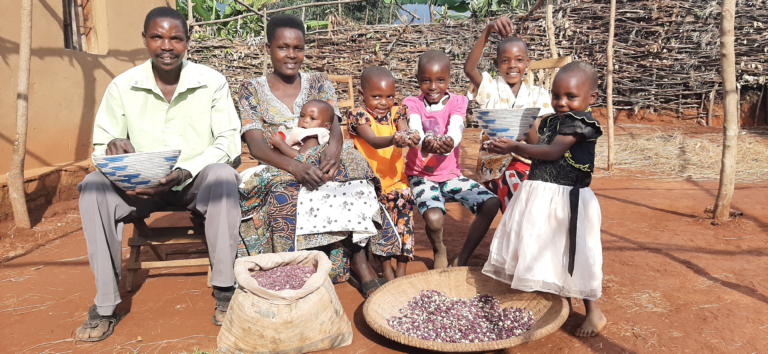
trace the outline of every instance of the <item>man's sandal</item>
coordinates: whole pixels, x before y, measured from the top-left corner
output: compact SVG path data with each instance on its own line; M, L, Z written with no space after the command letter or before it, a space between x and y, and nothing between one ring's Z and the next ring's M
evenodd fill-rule
M354 287L359 290L364 299L368 299L370 293L389 281L385 278L379 278L367 281L361 283L356 274L352 273L349 278L348 282Z
M212 317L212 323L217 326L221 326L228 310L231 299L234 294L234 290L226 292L214 288L213 295L215 299L215 311ZM216 319L221 317L221 320Z
M98 313L96 305L92 305L88 312L88 319L76 330L87 329L91 330L97 328L104 322L109 322L109 325L107 329L100 337L96 337L83 339L78 339L76 334L75 341L92 342L96 342L104 340L112 334L115 327L121 318L115 314L107 316L103 316Z

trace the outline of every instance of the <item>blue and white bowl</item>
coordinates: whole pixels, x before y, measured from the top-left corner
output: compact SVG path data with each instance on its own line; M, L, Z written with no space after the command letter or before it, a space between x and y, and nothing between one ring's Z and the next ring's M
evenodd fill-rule
M123 190L134 190L138 188L152 188L158 185L161 178L165 177L174 169L182 150L169 150L167 151L145 152L128 154L93 157L93 161L97 169L101 172L112 182Z
M532 127L537 117L540 110L539 108L528 108L524 109L477 109L473 111L473 116L475 117L485 133L490 137L503 137L519 141L525 138Z

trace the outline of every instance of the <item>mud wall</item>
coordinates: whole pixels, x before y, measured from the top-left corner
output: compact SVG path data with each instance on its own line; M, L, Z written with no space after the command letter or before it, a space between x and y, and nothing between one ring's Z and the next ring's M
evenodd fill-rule
M129 1L93 0L95 29L99 37L98 55L64 48L64 12L62 0L34 0L33 5L33 22L27 153L25 167L26 171L88 159L90 153L94 116L106 87L115 76L147 59L147 53L140 36L145 16L151 8L168 5L165 0L135 0ZM5 1L0 20L0 102L0 180L4 180L9 169L16 129L16 100L20 27L20 1Z

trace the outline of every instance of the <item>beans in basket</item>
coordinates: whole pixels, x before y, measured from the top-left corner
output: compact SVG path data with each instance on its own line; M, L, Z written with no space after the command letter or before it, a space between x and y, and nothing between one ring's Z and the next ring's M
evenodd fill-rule
M266 289L275 291L290 290L300 290L306 282L316 271L315 267L300 265L289 265L274 268L269 270L256 272L251 276L257 281L259 286Z
M387 319L389 325L395 330L406 335L426 340L450 343L472 343L504 340L521 334L530 329L536 323L532 312L523 308L501 308L498 300L491 295L479 294L470 299L448 297L445 293L434 290L422 290L420 294L407 303L405 307L399 310L401 316L391 317Z

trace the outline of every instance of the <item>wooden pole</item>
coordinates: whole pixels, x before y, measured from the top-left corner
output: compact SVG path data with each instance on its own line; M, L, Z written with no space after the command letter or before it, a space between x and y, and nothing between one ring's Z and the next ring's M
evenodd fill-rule
M547 0L546 17L547 32L549 39L550 54L553 59L558 57L557 52L556 42L555 35L553 20L553 0Z
M263 63L262 61L263 69L263 75L266 76L268 75L268 63L267 63L269 55L266 52L266 46L265 46L263 54ZM268 21L266 8L265 7L263 12L262 10L262 18L264 29L263 36L266 42L267 38L267 25Z
M766 112L765 116L766 116L765 122L765 126L768 126L768 95L766 95Z
M606 99L607 107L608 135L608 145L607 170L612 171L614 167L615 157L614 117L613 98L613 74L614 66L613 62L614 56L614 52L613 48L615 29L616 0L611 0L611 4L609 30L609 37L607 46L606 91L607 95Z
M187 20L188 26L192 26L194 22L193 15L193 5L192 0L187 0L188 16L188 22Z
M714 106L715 97L718 89L718 83L716 83L714 88L710 95L710 102L707 114L706 126L712 126L712 121Z
M758 122L759 112L760 114L760 109L762 102L762 98L764 93L765 87L763 84L759 98L757 101L757 106L754 118L753 125L753 126L757 126Z
M16 133L10 170L7 176L11 203L16 227L31 229L31 224L26 203L24 183L24 170L28 122L28 104L30 69L32 29L32 0L22 0L21 7L21 24L19 54L19 63L17 97L17 120Z
M394 6L394 1L392 0L390 3L389 21L390 26L391 25L393 24L392 19L393 10Z
M735 159L737 151L737 139L739 131L738 112L738 91L736 79L736 69L734 43L734 23L736 7L736 0L723 0L720 34L720 49L721 69L724 97L724 131L722 159L719 188L714 209L714 224L730 219L730 207L733 196L735 180Z
M305 7L303 8L302 9L302 21L306 20L305 19L305 13L306 7Z
M366 7L366 12L365 23L366 27L368 25L369 9L370 8Z

